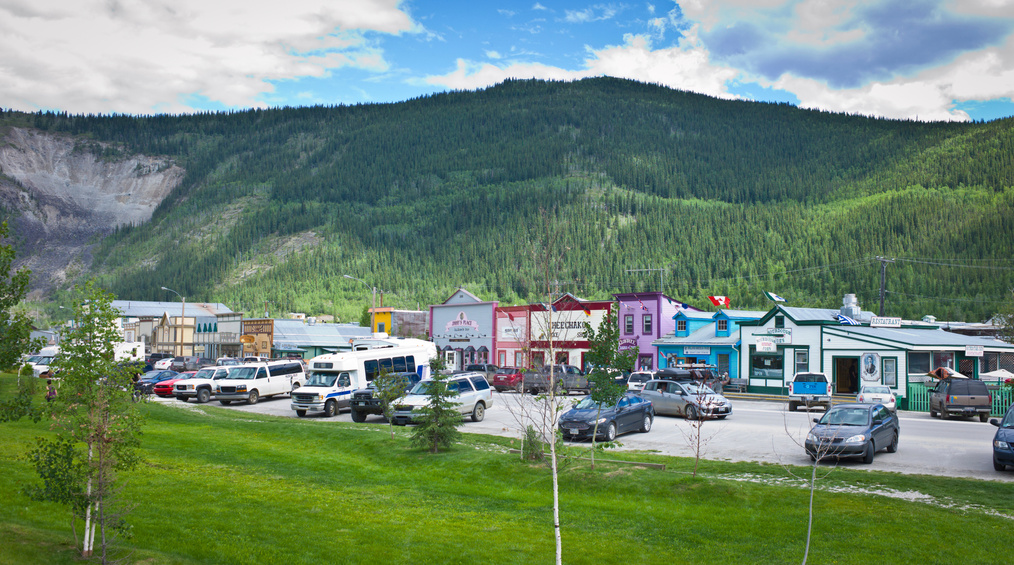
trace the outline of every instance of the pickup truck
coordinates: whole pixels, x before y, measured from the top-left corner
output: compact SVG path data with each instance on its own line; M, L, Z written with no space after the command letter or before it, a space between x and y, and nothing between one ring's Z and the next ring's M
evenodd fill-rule
M796 411L800 404L807 407L820 406L826 410L830 408L831 400L829 381L826 375L822 373L803 372L794 374L793 380L789 384L789 411Z
M569 394L571 392L590 393L590 382L577 367L570 365L554 365L552 377L555 381L557 393ZM537 394L550 391L550 366L546 365L541 370L533 371L527 371L523 373L523 387L525 393Z
M383 408L381 399L375 397L376 388L372 382L369 387L356 390L352 393L350 404L351 416L353 421L359 423L364 422L368 414L372 414L383 415ZM402 379L405 394L420 381L420 375L415 372L403 372L401 373L394 373L391 375Z

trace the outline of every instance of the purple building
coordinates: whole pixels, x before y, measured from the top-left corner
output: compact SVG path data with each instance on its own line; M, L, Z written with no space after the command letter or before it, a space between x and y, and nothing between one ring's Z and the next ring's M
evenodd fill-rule
M624 350L636 347L639 352L635 368L654 370L659 368L657 347L653 345L653 341L675 330L674 316L681 310L700 312L701 310L669 297L660 292L641 292L639 293L617 293L613 295L619 302L617 317L619 325L619 349Z

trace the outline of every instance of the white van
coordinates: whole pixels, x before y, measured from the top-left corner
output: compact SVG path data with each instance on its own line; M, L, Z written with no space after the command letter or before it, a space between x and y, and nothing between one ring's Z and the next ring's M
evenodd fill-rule
M256 404L259 398L289 393L306 383L306 375L300 361L275 361L267 363L246 364L231 368L228 375L215 381L215 397L223 405L229 405L234 400L244 400L249 404Z
M344 409L349 408L352 392L366 387L382 372L393 373L416 372L423 378L428 377L428 364L437 354L435 345L431 342L408 338L388 338L356 342L353 351L317 356L309 362L309 379L304 388L292 394L291 408L301 417L308 412L322 412L329 417Z
M174 385L174 394L177 400L185 402L194 397L198 403L207 403L215 392L216 381L225 378L234 367L230 366L203 367L190 378L176 381Z

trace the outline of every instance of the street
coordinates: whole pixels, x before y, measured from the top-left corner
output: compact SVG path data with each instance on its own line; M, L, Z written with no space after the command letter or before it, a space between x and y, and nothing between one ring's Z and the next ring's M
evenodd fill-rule
M881 449L870 466L855 460L841 460L840 466L902 473L974 478L989 480L1014 481L1014 471L995 472L991 460L991 441L997 427L976 420L943 420L931 418L926 413L899 411L901 433L898 452L891 454ZM809 415L804 412L790 413L782 402L735 400L733 413L727 420L707 420L702 427L702 458L729 461L750 461L805 466L811 463L802 446L811 418L823 414L819 410ZM487 410L484 421L476 423L466 418L461 431L520 438L522 430L532 415L541 412L533 396L493 392L493 406ZM631 433L617 437L623 449L686 457L693 457L694 451L690 446L693 435L692 425L679 417L657 416L649 434ZM257 405L233 404L228 409L297 418L286 395L260 400ZM307 416L304 420L326 422L351 422L350 413L345 411L330 419L317 414ZM369 416L366 423L384 423L380 416ZM576 402L581 396L560 398L563 403ZM189 407L196 408L202 406L190 401ZM180 404L176 399L159 401ZM209 406L221 406L213 400Z

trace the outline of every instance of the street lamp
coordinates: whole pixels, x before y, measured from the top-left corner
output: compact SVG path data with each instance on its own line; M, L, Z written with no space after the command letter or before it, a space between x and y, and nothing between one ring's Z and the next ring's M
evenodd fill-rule
M376 287L370 285L364 281L355 277L345 274L344 277L353 280L355 280L362 283L368 287L372 289L372 296L373 306L371 309L371 334L375 332L375 319L376 297Z
M177 295L181 300L182 306L181 310L180 339L180 349L179 356L183 356L184 345L183 340L183 331L185 324L185 298L176 291L166 287L162 286L161 288L162 290L171 292Z

